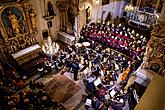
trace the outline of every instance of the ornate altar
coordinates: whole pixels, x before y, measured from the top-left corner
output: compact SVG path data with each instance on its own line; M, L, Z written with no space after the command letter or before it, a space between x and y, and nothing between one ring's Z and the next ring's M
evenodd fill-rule
M156 25L153 26L153 29L151 33L151 37L147 45L146 51L144 55L144 59L142 64L142 68L145 69L150 70L154 72L159 74L160 75L165 76L165 12L164 14L165 6L165 1L163 4L163 8L159 17L157 20Z
M129 24L130 25L135 26L143 30L150 30L151 25L156 23L156 19L157 19L156 15L152 13L145 12L138 10L139 11L135 10L133 11L129 13L128 13L127 17L129 17L129 22L128 20Z
M79 10L78 7L78 0L60 0L62 1L57 1L57 5L60 11L60 19L61 17L60 22L60 31L67 32L65 33L72 34L73 36L74 32L75 29L74 28L76 20L76 18L78 15Z
M11 55L11 54L20 53L20 51L32 46L36 44L37 44L36 36L37 32L36 21L36 14L34 9L32 5L31 5L27 2L24 1L26 0L10 0L10 2L6 2L2 4L0 4L0 12L1 16L0 23L1 27L0 30L2 34L2 41L0 45L3 47L1 51L3 51L4 56L6 56L6 54ZM21 59L23 59L22 57Z
M127 18L128 20L129 18L129 25L136 27L142 30L150 30L150 27L154 24L155 24L159 14L161 12L163 0L136 0L138 1L132 0L136 2L134 6L131 7L131 11L129 7L129 9L125 8L123 15L123 17Z

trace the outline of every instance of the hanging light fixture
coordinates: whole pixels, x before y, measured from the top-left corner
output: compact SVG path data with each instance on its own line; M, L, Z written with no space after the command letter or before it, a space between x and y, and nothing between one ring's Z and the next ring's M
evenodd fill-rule
M52 56L56 54L59 50L60 48L59 49L59 44L54 42L53 43L50 36L49 36L46 44L45 42L42 46L42 51L47 55L51 57L52 60Z

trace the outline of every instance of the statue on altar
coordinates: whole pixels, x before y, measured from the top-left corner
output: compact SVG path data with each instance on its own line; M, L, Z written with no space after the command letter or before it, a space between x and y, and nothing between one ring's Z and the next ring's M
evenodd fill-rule
M31 4L30 6L29 4L29 12L28 10L29 14L31 25L32 30L36 29L36 12L35 14L34 9Z
M20 21L17 16L13 13L12 12L10 9L8 12L9 15L8 16L9 21L10 21L13 32L16 34L20 33L20 28L19 21Z
M1 14L2 24L3 22L3 27L6 33L6 34L8 37L9 38L15 37L17 34L23 34L27 32L26 25L26 21L25 23L26 19L25 21L23 12L18 8L13 6L12 7L8 7L3 10Z
M69 8L68 9L68 13L67 11L68 16L68 20L71 24L72 30L74 29L75 22L75 18L74 11L71 7Z
M52 3L49 1L48 4L48 16L55 16L56 15L54 11Z
M91 20L90 15L90 6L88 6L88 8L86 10L86 23L88 24L90 21Z
M112 15L111 10L107 15L107 16L105 20L105 22L111 21L112 19Z

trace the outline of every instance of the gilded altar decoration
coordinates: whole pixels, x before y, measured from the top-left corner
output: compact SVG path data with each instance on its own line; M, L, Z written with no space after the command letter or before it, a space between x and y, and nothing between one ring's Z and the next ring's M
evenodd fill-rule
M10 9L8 12L8 15L9 13L8 18L12 27L13 32L16 34L20 33L20 28L19 21L16 15L13 13L12 12Z
M60 20L60 31L66 32L67 33L71 35L73 35L76 33L73 31L77 30L73 28L78 28L74 26L79 26L75 23L79 20L77 19L80 19L79 14L79 7L78 9L79 5L79 1L78 0L74 1L76 0L62 0L60 1L59 1L56 3L58 8L59 8L60 12L60 18L63 18L61 19Z
M142 66L145 67L144 69L150 70L163 76L165 75L165 71L164 73L165 67L165 38L165 13L164 15L165 1L163 4L163 8L159 17L157 20L156 25L155 24L151 33L151 37L147 45L147 47L146 51L144 55Z
M164 24L160 24L158 25L154 25L154 29L152 30L151 35L157 37L164 37L165 35L165 30L164 32L165 28L165 25Z
M0 30L2 34L0 39L0 43L1 51L4 57L4 59L7 59L8 61L8 55L14 54L18 52L18 53L22 50L32 46L38 43L36 37L37 33L36 20L36 14L34 9L30 4L29 6L29 1L25 0L9 0L11 1L10 3L6 2L4 3L6 4L1 4L0 12L1 16L0 23L1 27ZM22 58L24 59L26 57L21 57L22 60ZM33 54L33 56L37 56L35 55ZM36 54L38 51L37 49ZM27 58L26 60L23 61L27 61Z
M165 39L162 39L158 33L160 30L161 29L156 29L156 26L155 28L152 32L152 36L150 40L147 45L146 51L143 59L142 68L144 69L151 70L162 75L162 73L161 73L164 68L165 56Z
M11 28L10 28L6 26L4 27L6 32L8 36L9 37L13 37L14 36Z
M31 39L29 35L25 35L26 46L27 45L28 46L32 45Z
M29 10L28 11L31 25L31 29L34 30L36 29L36 12L35 14L34 9L32 5L29 5Z
M14 39L9 42L10 43L9 47L10 49L10 53L14 53L18 51L18 44L17 40Z
M153 25L153 29L151 33L151 35L156 36L159 30L159 26L157 25Z
M11 6L13 7L8 7L3 10L1 14L2 21L4 28L5 31L8 37L9 38L14 37L18 34L23 34L27 32L27 30L25 20L22 12L19 8L15 7Z

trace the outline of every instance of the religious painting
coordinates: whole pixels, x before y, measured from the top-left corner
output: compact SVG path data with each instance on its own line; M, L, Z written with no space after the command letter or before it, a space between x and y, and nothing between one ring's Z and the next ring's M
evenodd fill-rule
M48 28L52 27L52 21L48 21L47 24Z
M23 14L20 9L19 9L16 7L8 7L4 9L1 14L1 17L5 31L9 38L13 37L20 33L22 34L26 33L27 29L26 30L26 25L25 20Z
M68 22L70 22L72 27L72 29L73 31L75 19L74 10L70 7L69 6L67 13L68 18Z
M140 6L139 10L151 13L153 13L156 6L157 0L141 0Z
M109 4L110 1L108 0L102 0L102 5L106 5Z
M48 35L48 30L43 30L42 33L43 39L47 39L49 34Z

